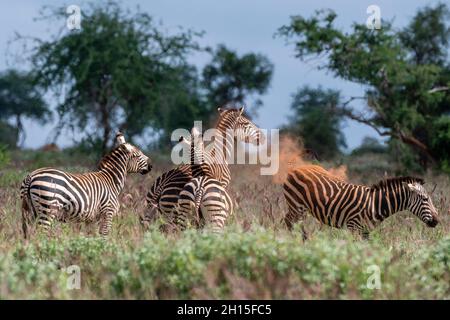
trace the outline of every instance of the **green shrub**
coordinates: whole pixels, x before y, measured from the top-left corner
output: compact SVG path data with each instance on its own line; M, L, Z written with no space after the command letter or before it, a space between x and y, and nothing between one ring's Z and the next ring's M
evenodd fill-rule
M2 169L11 163L11 156L7 146L3 145L0 144L0 169Z
M304 244L300 234L280 234L261 228L253 228L249 233L232 227L221 236L209 233L190 230L179 236L166 237L153 228L138 245L134 243L105 242L97 238L48 239L44 237L27 246L18 243L15 250L0 256L0 282L4 284L0 298L14 297L31 298L74 298L78 297L117 298L192 298L194 294L207 293L210 298L235 298L239 292L249 298L367 298L449 298L449 283L450 238L441 239L430 251L427 247L418 251L409 260L404 257L399 260L400 251L388 250L377 241L356 241L346 233L318 232ZM69 265L77 265L81 268L82 290L68 291L64 288L67 275L62 270ZM367 287L368 267L378 266L381 272L382 288L373 290ZM249 287L243 294L240 290L243 283Z

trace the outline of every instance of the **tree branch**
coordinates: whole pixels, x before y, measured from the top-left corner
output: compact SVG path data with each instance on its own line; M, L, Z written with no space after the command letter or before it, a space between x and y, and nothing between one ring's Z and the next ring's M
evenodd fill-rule
M429 90L428 89L428 93L432 93L444 91L450 90L450 87L442 86L438 87L436 87Z
M365 117L361 114L356 114L352 109L344 107L351 101L347 101L343 107L336 108L340 114L350 119L369 126L377 132L381 136L388 136L396 138L411 146L412 146L419 150L433 163L435 162L434 158L431 154L428 147L423 143L416 138L410 135L405 134L402 130L398 129L393 129L386 131L380 130L378 125L376 125L374 119L369 119Z

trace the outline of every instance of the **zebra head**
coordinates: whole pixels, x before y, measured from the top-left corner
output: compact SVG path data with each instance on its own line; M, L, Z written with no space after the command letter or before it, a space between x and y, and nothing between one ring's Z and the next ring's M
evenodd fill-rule
M118 132L116 136L116 141L119 149L124 152L127 156L128 161L127 164L127 172L132 173L140 173L143 175L148 173L151 171L152 167L150 160L141 150L134 146L126 142L124 137L122 133Z
M226 118L231 122L234 122L234 127L232 128L238 141L243 141L246 143L250 143L254 145L259 145L265 141L265 137L261 130L252 122L244 115L244 107L239 109L235 109L223 110L222 108L218 108L221 117Z
M410 193L408 204L408 210L417 216L429 227L435 227L439 222L437 209L433 205L431 198L425 189L421 182L414 182L410 183L405 183Z

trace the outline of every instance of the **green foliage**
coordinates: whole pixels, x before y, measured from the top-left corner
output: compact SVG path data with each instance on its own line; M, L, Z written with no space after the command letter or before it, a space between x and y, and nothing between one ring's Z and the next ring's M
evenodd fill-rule
M216 107L226 105L243 105L248 97L256 94L260 95L265 93L268 89L273 72L273 66L266 56L259 54L250 53L239 56L236 52L229 49L222 45L220 45L213 54L212 61L203 68L203 85L206 90L209 103ZM257 106L262 104L261 100L256 100L255 105Z
M189 31L168 35L160 29L150 16L144 13L133 13L123 9L115 1L101 4L92 4L83 11L81 30L63 33L50 40L44 40L37 42L32 58L38 83L60 96L62 87L66 88L66 94L57 108L64 125L85 130L94 124L94 130L87 133L102 140L102 153L111 145L116 129L124 130L130 138L142 133L146 127L151 126L156 129L170 130L172 124L159 118L159 114L184 113L187 108L201 109L202 105L192 106L189 102L179 103L188 99L190 92L190 82L184 84L185 79L190 77L191 68L187 67L186 56L190 51L199 49L194 39L200 34ZM43 16L52 19L66 19L65 11L58 8ZM191 116L188 112L185 117Z
M206 120L210 117L211 109L205 100L201 93L201 86L198 73L194 66L185 65L176 69L170 74L167 82L162 89L164 99L159 100L158 110L155 116L156 120L161 125L155 129L162 128L162 134L159 147L164 148L170 140L170 136L173 130L179 128L188 128L192 127L194 121Z
M3 188L11 187L15 188L19 188L21 183L25 177L26 176L26 172L22 170L10 169L2 169L0 172L0 187Z
M397 140L391 140L388 144L388 150L389 155L393 162L401 164L401 166L398 166L397 174L407 175L413 173L423 173L423 167L420 166L419 162L418 155L405 145Z
M410 213L400 213L388 219L372 233L368 241L362 241L347 231L320 226L310 214L301 225L297 224L292 232L288 232L282 222L285 212L281 186L273 183L271 179L256 178L252 168L231 168L238 173L230 191L239 206L221 236L207 231L190 229L180 234L162 234L156 225L143 234L137 215L145 209L145 202L138 199L154 177L129 176L121 200L120 214L114 218L112 232L106 242L99 238L97 224L56 223L49 235L36 233L28 243L23 241L21 229L21 204L18 192L21 181L30 170L17 169L32 166L36 158L44 159L46 152L14 151L13 164L0 171L0 299L236 299L450 299L449 236L449 200L450 180L448 175L426 176L425 180L438 184L433 199L442 221L436 228L429 228ZM89 161L89 167L74 167L84 162L83 158L62 152L49 155L55 164L62 163L62 169L74 172L89 170L93 163ZM370 184L379 180L383 173L366 170L357 173L350 162L348 173L352 182ZM66 268L73 265L80 266L81 290L67 290L68 274ZM381 290L371 290L366 286L370 273L367 268L373 265L380 267ZM380 165L382 154L364 154L356 157L373 157L363 159L361 165ZM167 160L160 160L155 166L153 176L158 176ZM309 240L304 241L299 227L305 227Z
M2 144L9 147L10 148L14 148L17 146L18 142L19 135L19 131L17 128L10 124L4 121L0 121L0 144Z
M94 238L52 239L43 238L27 246L18 243L12 252L0 256L0 280L3 284L0 297L45 298L101 297L106 298L191 298L203 290L216 299L232 298L238 288L235 281L257 283L262 281L265 287L260 294L275 298L285 298L289 293L282 283L302 287L296 298L396 298L400 293L402 298L449 298L449 251L450 239L442 239L431 250L423 249L415 253L411 263L397 258L398 251L387 251L380 244L368 242L356 242L350 237L337 239L321 233L302 245L301 234L287 236L273 233L261 228L255 228L248 232L229 230L222 236L189 230L178 238L167 238L155 230L147 234L143 242L138 247ZM67 275L62 268L77 264L81 271L81 290L67 291L65 287ZM380 267L382 279L382 290L369 290L366 285L369 275L366 268L373 265ZM249 297L257 298L256 291L248 291ZM277 283L272 279L290 279ZM397 285L399 280L402 284L401 289ZM270 273L272 280L266 277Z
M307 86L299 90L294 96L291 106L293 114L290 118L290 122L285 130L301 138L306 148L313 150L322 159L330 159L340 154L340 148L346 147L345 139L341 129L342 121L342 117L333 112L340 101L339 92L331 90L325 90L321 88L313 89Z
M0 144L0 169L4 168L6 166L10 163L11 159L10 153L7 146L3 145Z
M23 118L29 118L44 124L51 119L51 113L48 107L42 98L41 93L35 84L33 74L16 71L11 69L0 74L0 128L1 140L14 148L19 141L19 134L24 135ZM13 121L14 127L5 121Z
M412 56L416 64L429 64L442 65L448 58L446 51L449 44L450 34L450 29L446 23L450 17L449 11L445 4L441 3L433 7L426 7L418 12L414 18L410 23L403 31L400 35L403 44L410 49ZM431 32L434 32L433 37L430 39Z
M394 29L390 23L384 22L380 30L370 30L364 25L354 24L351 32L345 33L335 27L336 14L329 10L318 11L313 18L294 16L289 24L279 29L279 34L294 42L297 57L301 59L326 55L326 61L318 67L327 70L338 78L362 85L366 88L365 97L369 111L364 114L358 113L346 104L341 105L338 111L352 119L370 125L383 135L390 136L391 140L398 140L407 145L416 156L414 160L423 167L435 163L445 167L449 160L450 153L441 147L448 144L448 123L450 115L450 96L447 91L450 83L450 70L447 62L450 31L448 25L449 9L443 4L439 4L434 7L426 7L418 12L407 27L402 30Z
M370 137L364 137L362 141L360 146L351 151L351 155L360 155L370 153L378 154L382 154L387 152L387 148L379 142L376 138Z

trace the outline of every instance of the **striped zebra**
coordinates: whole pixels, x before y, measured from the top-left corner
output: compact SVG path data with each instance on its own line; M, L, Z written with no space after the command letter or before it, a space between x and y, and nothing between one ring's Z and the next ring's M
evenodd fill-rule
M218 180L207 176L202 176L193 179L185 185L185 187L181 190L178 202L174 209L174 225L181 230L185 230L188 223L197 228L202 228L209 225L214 233L220 233L224 228L227 218L233 214L233 203L231 198L226 190Z
M184 230L189 222L196 227L201 228L207 225L211 226L213 232L220 233L223 229L227 218L233 214L233 205L232 200L228 193L220 181L211 177L210 164L205 159L205 150L201 134L194 126L191 135L191 142L183 137L179 140L190 146L190 150L191 166L199 166L202 171L202 175L191 179L184 187L180 193L177 205L173 209L172 213L174 225L177 229Z
M436 210L430 197L423 186L424 180L419 178L409 177L401 177L385 179L371 186L357 185L348 183L332 175L327 171L319 166L313 165L304 165L289 173L286 181L283 186L284 194L288 207L288 212L285 218L285 222L290 230L293 224L304 217L309 212L322 223L334 227L341 228L345 226L350 230L367 237L370 232L385 219L394 213L407 210L418 216L428 227L435 227L439 221Z
M100 222L99 233L105 237L109 234L113 216L119 211L119 195L124 186L126 178L128 173L138 173L145 174L151 171L152 167L148 158L136 147L126 142L122 133L116 135L117 147L102 159L98 167L98 171L81 174L73 174L51 168L42 168L34 171L25 178L22 184L20 192L22 201L22 226L25 238L29 237L29 225L37 220L38 227L48 231L54 220L65 222Z
M160 215L167 217L171 214L173 207L177 204L180 192L189 181L194 177L202 175L204 170L210 170L208 175L220 181L225 189L229 185L231 178L230 170L228 166L228 161L234 154L234 139L257 145L263 142L264 136L260 129L247 118L244 115L244 108L226 110L218 108L219 114L219 118L216 125L216 135L212 146L208 145L208 149L205 153L205 162L210 163L210 166L192 166L189 164L182 165L163 174L155 180L148 193L146 198L147 206L146 212L141 217L141 224L145 227L153 221Z

